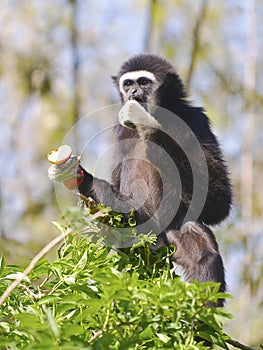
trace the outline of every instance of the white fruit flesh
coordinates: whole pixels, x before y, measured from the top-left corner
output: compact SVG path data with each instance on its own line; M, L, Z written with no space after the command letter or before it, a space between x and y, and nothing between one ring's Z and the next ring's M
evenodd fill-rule
M48 161L53 164L57 165L65 163L70 157L72 153L72 150L70 146L68 145L63 145L58 148L49 152L47 156Z

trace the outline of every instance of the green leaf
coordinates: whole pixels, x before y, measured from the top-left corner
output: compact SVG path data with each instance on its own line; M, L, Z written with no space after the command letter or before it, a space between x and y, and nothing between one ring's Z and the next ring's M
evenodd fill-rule
M81 270L86 266L87 260L87 251L85 251L79 260L75 268L75 270Z
M60 300L60 297L53 295L47 295L49 296L40 297L42 298L38 300L38 304L40 305L47 304L54 302L58 302L56 301Z
M140 334L139 332L139 337L144 340L151 339L153 335L153 332L150 326L146 327Z
M85 329L81 326L77 324L75 324L69 323L64 326L62 330L63 334L63 338L66 339L70 339L73 335L75 336L81 334L85 334Z
M7 276L0 278L0 280L2 279L6 279L15 280L21 278L23 278L21 279L29 283L30 283L30 281L29 277L24 275L24 273L20 272L15 272L17 273L9 274Z
M0 258L0 276L1 276L4 270L5 260L4 256L2 255Z
M156 334L160 340L164 343L167 343L172 339L166 335L162 333L156 333Z
M20 327L20 329L24 329L23 328L26 330L30 329L39 330L44 328L44 327L41 323L38 318L35 314L21 313L14 316L14 317L21 322Z
M55 317L54 317L52 312L48 307L46 310L46 314L49 326L55 338L58 338L59 334L59 330Z
M52 221L50 222L57 228L60 233L64 233L66 229L65 228L60 222Z

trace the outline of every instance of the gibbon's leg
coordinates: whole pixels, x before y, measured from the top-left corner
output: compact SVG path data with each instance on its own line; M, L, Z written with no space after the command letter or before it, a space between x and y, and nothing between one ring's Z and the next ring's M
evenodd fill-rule
M223 262L219 252L217 243L214 235L210 229L202 223L189 221L183 225L180 230L175 230L171 229L166 232L166 244L172 245L176 245L176 251L172 259L178 264L182 266L184 271L185 277L190 281L194 279L200 282L221 282L219 291L224 292L226 287ZM223 306L224 300L221 298L215 306Z

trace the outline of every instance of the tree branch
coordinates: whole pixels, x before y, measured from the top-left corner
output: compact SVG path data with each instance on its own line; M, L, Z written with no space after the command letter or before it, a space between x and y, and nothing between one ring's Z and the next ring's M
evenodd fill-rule
M192 78L195 65L196 65L197 57L198 52L200 48L200 38L201 26L205 18L206 11L207 7L207 0L203 0L201 10L196 22L193 32L193 43L191 55L191 59L186 80L186 84L188 89L189 88L191 83Z
M237 341L232 339L229 339L225 341L227 342L227 343L233 346L242 350L257 350L254 348L252 348L245 345Z

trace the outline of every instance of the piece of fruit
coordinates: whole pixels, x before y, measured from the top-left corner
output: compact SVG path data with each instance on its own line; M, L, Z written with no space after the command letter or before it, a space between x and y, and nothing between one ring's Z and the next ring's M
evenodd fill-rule
M62 145L56 149L49 152L47 156L48 161L53 164L58 165L65 163L70 157L72 153L72 150L70 146L68 145Z

